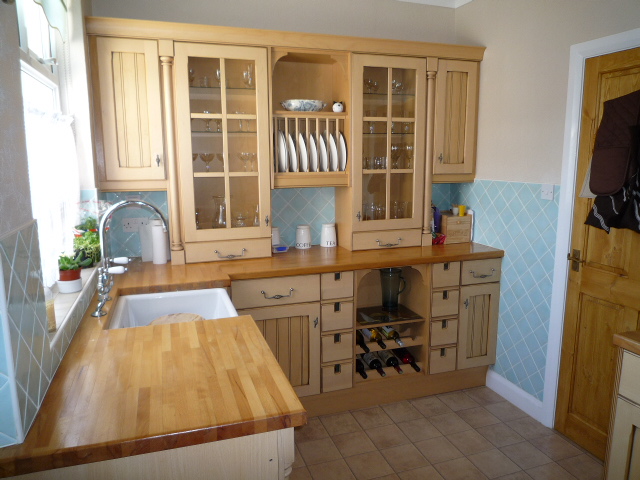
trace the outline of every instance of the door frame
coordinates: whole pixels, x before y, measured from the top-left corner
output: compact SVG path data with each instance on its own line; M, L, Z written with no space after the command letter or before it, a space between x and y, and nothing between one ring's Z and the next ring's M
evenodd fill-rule
M571 247L572 219L573 215L583 92L585 61L589 58L617 52L623 50L640 47L640 28L574 45L570 49L570 57L563 151L558 220L548 342L543 402L538 420L547 426L552 427L555 421L558 382L569 270L569 263L566 259Z

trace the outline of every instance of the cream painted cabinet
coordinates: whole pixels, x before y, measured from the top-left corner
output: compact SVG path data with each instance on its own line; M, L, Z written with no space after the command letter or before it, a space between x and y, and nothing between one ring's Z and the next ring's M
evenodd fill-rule
M473 181L475 174L476 141L477 129L479 74L479 62L471 61L449 60L439 59L436 77L435 108L434 138L433 157L433 181L441 183L450 182L464 182Z
M353 55L351 80L353 152L348 156L352 160L353 176L353 188L336 191L336 213L340 244L354 250L416 246L421 244L425 160L424 156L426 77L426 60L422 58L396 57L377 55Z
M267 48L226 46L175 42L175 88L177 149L180 197L186 261L193 262L270 256L271 252L269 132L269 120L267 68Z
M94 119L96 127L97 174L99 187L104 190L154 190L166 188L166 171L161 110L161 90L158 45L156 40L102 37L92 37L92 75L94 94Z

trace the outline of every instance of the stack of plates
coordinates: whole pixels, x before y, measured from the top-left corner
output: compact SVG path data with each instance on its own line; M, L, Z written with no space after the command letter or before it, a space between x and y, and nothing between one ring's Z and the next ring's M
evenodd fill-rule
M277 139L277 172L330 172L345 171L347 162L347 153L346 142L342 133L338 131L338 141L335 135L325 132L317 138L315 134L310 133L308 147L303 133L299 133L297 143L293 134L289 133L286 139L284 132L278 130ZM330 139L328 149L326 139Z

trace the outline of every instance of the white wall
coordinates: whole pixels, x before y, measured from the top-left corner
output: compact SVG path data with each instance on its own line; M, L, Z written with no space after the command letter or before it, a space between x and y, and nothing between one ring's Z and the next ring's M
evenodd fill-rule
M476 0L456 10L456 37L459 43L478 44L487 47L481 71L477 177L481 179L560 184L569 61L569 49L571 45L637 28L640 23L640 2L636 0Z

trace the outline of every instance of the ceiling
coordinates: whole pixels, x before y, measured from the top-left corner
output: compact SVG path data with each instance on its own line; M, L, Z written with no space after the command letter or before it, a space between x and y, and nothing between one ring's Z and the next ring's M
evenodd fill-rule
M456 8L471 2L473 0L396 0L399 1L413 3L417 3L427 5L445 7L452 8Z

